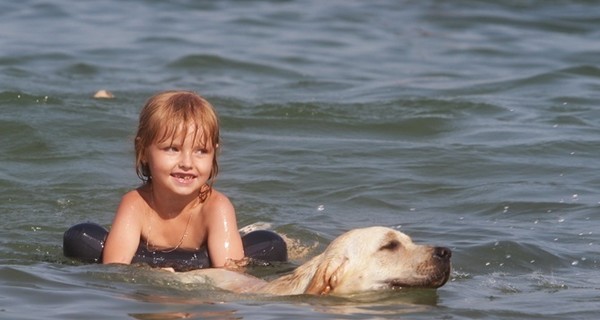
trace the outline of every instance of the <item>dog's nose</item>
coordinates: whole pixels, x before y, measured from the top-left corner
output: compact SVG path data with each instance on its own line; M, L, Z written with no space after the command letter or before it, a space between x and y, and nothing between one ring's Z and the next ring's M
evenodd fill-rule
M451 258L452 253L450 249L445 247L435 247L434 250L433 256L436 258L443 260L447 260Z

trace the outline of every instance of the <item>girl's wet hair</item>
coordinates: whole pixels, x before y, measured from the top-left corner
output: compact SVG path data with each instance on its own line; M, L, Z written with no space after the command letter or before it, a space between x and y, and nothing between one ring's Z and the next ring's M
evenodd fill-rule
M136 166L137 175L145 183L151 182L152 178L148 164L143 161L146 150L152 143L173 140L177 135L182 133L185 138L190 130L195 130L193 137L196 143L215 151L211 171L208 182L210 189L218 172L217 153L219 145L219 124L217 115L212 105L198 94L188 91L163 91L149 98L140 113L139 124L135 140Z

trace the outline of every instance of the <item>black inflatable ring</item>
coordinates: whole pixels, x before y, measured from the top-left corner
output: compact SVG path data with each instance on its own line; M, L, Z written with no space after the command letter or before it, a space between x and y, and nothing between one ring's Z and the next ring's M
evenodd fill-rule
M63 252L65 256L89 263L100 263L105 240L109 230L97 224L88 222L74 225L63 234ZM139 245L131 263L140 263L162 268L169 267L179 271L207 268L211 266L210 260L206 248L202 248L198 251L176 250L170 252L150 251L143 245ZM242 239L245 255L254 260L269 262L276 261L287 262L287 246L281 236L274 232L266 230L257 230L244 235Z

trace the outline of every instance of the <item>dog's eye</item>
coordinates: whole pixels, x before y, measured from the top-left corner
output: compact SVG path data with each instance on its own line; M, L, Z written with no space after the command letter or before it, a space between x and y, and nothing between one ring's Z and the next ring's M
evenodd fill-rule
M400 242L397 240L392 240L380 247L380 251L386 250L393 251L397 249L401 246Z

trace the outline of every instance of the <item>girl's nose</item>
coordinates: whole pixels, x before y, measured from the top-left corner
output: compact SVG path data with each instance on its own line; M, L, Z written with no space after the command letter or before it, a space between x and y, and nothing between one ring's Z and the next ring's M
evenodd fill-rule
M179 161L179 167L183 169L190 169L192 166L192 156L190 152L182 152Z

